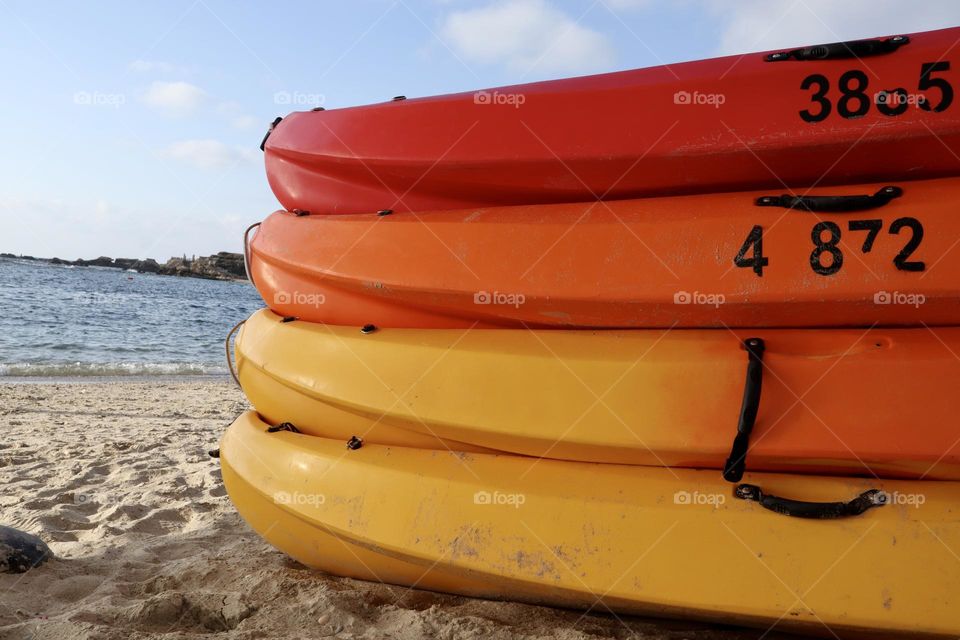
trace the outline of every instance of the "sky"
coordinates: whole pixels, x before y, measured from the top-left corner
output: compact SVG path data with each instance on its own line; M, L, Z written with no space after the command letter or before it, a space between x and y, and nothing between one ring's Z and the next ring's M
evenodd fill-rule
M382 101L396 95L416 97L809 44L960 26L960 3L955 0L425 0L323 0L297 2L208 0L90 1L0 0L0 135L6 151L0 155L0 252L70 259L100 256L144 258L240 251L243 229L279 207L267 184L259 144L269 122L278 115L319 106L336 108Z

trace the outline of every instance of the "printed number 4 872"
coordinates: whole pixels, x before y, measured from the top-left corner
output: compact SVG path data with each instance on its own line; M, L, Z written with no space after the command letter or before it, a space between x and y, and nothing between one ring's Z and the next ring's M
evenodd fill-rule
M823 276L832 276L842 269L844 262L844 255L840 245L842 234L840 226L833 221L822 221L812 227L810 235L813 247L809 257L809 264L814 272ZM893 221L888 229L889 234L898 235L904 230L909 230L911 235L908 241L893 259L893 263L897 269L902 271L917 272L925 270L925 262L908 260L923 241L924 231L922 223L914 217L902 217ZM759 225L754 225L733 260L736 267L752 269L757 276L762 277L764 269L770 265L770 258L763 254L763 228ZM849 220L847 227L848 231L867 232L860 251L864 254L871 252L878 235L883 227L883 221L879 219Z

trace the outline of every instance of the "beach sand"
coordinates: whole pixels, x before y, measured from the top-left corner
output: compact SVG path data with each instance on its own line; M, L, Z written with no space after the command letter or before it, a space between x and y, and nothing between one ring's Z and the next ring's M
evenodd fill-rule
M230 382L214 379L0 383L0 415L5 433L0 445L0 523L42 536L59 558L22 575L0 575L0 638L72 639L181 638L477 638L671 638L726 639L759 637L760 632L562 610L457 597L333 577L309 570L264 543L237 515L224 490L217 461L208 455L231 420L248 406L241 393Z

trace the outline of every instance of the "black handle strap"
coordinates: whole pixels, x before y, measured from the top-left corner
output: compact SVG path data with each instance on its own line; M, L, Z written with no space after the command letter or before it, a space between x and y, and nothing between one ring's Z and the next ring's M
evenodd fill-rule
M764 57L764 61L775 61L796 60L801 61L860 58L891 53L896 51L900 47L910 42L909 37L900 35L884 39L872 39L824 44L801 48L769 54Z
M822 503L801 501L765 494L758 485L742 484L735 488L734 495L740 499L757 502L764 508L783 515L794 517L812 519L836 519L860 515L872 508L887 505L887 496L882 490L872 489L864 492L855 498L847 502L828 502Z
M276 117L271 124L268 130L264 136L261 142L259 147L261 151L265 151L265 145L267 140L277 125L282 121L283 117Z
M743 342L748 354L748 361L744 391L737 428L737 433L734 439L730 455L725 464L723 472L724 479L730 482L737 482L743 477L750 436L755 423L759 408L762 385L762 358L765 348L765 342L759 338L749 338Z
M839 195L817 196L795 196L787 194L776 196L760 196L755 202L756 206L764 206L803 210L813 212L853 212L881 207L903 194L903 190L897 186L885 186L872 195Z

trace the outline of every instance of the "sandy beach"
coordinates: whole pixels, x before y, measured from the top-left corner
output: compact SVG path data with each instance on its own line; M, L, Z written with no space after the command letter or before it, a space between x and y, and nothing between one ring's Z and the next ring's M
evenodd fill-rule
M72 639L169 638L564 638L693 638L710 639L757 638L760 631L725 630L698 624L655 621L471 599L332 577L308 570L263 542L238 516L223 489L218 462L209 456L225 426L248 406L239 389L218 378L198 378L177 382L161 380L0 383L0 411L6 432L0 447L0 523L42 536L59 558L23 575L0 575L0 638Z

